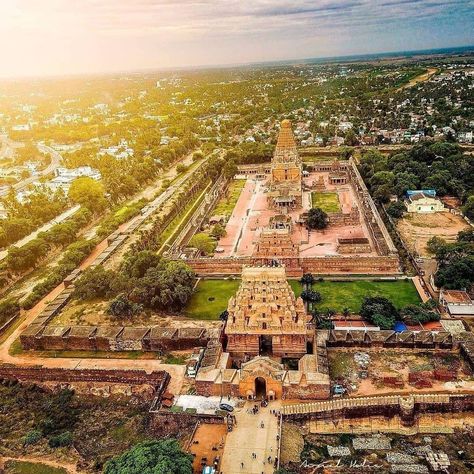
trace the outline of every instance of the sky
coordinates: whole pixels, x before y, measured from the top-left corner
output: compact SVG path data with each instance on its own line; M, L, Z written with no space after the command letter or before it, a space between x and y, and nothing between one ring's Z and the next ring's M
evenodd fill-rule
M253 62L450 47L474 44L474 0L189 0L0 0L0 77L63 75L209 65L237 64Z

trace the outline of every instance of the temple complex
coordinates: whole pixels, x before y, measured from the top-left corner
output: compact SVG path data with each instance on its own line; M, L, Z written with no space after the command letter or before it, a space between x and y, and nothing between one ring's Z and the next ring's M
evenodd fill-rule
M270 163L239 166L238 174L235 179L245 181L232 213L225 221L225 235L219 239L215 254L211 257L188 258L188 263L200 276L215 275L240 275L243 267L251 265L284 265L288 277L299 278L303 273L324 274L348 273L393 275L401 272L396 249L361 177L353 160L307 161L304 173L302 160L298 152L289 120L282 120L275 150ZM324 229L310 229L306 224L308 213L314 208L320 208L327 214L328 224Z

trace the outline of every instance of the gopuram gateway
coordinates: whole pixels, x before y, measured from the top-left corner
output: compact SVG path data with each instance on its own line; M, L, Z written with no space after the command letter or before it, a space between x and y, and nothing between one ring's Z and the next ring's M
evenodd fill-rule
M298 151L289 120L282 120L274 153L270 163L239 166L236 179L246 180L231 215L225 221L225 235L219 239L215 254L211 257L188 258L188 263L200 276L215 275L240 275L244 266L257 266L283 264L288 277L297 278L306 273L327 275L340 273L349 274L395 275L400 273L398 254L389 234L374 204L353 160L307 161L304 172L302 159ZM321 208L328 215L328 226L322 230L310 229L306 225L308 213L312 208Z
M199 394L240 396L248 398L265 398L325 399L329 397L330 385L327 366L326 348L318 349L314 326L310 322L310 317L306 313L302 299L296 298L287 280L284 267L244 267L242 274L242 282L235 296L229 300L227 321L224 327L222 343L216 340L210 341L204 355L201 366L196 378L196 389Z

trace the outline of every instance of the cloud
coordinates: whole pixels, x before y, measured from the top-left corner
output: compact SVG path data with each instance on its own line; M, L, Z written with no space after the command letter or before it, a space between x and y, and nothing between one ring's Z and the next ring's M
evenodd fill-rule
M353 53L403 49L416 49L474 43L472 28L474 21L474 0L178 0L0 0L0 52L18 62L11 49L15 46L27 58L29 54L37 62L37 50L64 64L76 60L74 65L91 63L118 61L122 53L122 61L144 66L180 64L218 63ZM73 51L77 58L65 57Z

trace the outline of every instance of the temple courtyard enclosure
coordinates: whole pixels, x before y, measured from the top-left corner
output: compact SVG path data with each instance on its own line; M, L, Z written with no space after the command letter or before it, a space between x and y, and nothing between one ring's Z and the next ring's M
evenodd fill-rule
M313 171L303 178L302 208L277 210L271 207L268 200L268 190L263 181L252 178L247 178L226 226L226 235L219 240L216 257L242 257L256 255L258 244L264 229L272 226L272 220L282 212L294 222L290 227L290 238L297 248L300 256L305 257L340 255L339 242L344 239L367 239L368 247L357 254L368 256L377 256L376 249L363 214L359 210L361 206L358 194L349 181L344 184L331 184L330 173L323 171ZM300 221L300 216L313 207L319 207L329 214L334 214L333 223L322 231L308 231ZM212 214L219 215L229 210L230 205L217 208ZM321 186L322 191L311 191L316 186ZM236 187L233 181L230 187Z

